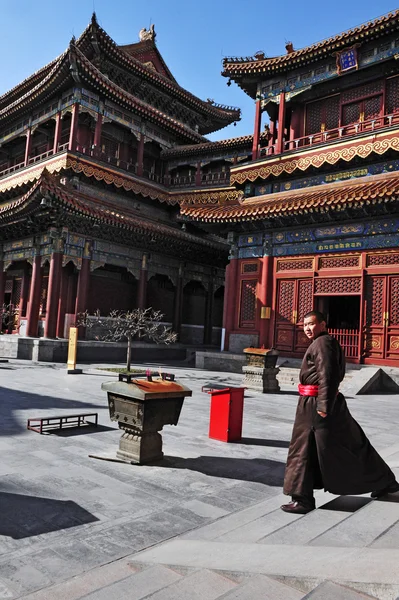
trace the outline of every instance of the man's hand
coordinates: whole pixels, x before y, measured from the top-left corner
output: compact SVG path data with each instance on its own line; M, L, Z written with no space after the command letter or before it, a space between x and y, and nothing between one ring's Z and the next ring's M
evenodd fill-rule
M327 413L321 411L317 411L317 414L323 418L326 418L327 417Z

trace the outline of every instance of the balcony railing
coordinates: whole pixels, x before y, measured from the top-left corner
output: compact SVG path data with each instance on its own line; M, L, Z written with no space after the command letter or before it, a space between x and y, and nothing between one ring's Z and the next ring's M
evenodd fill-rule
M128 173L133 174L162 185L173 188L188 188L214 186L225 186L230 184L230 174L226 171L217 172L213 173L201 174L201 181L198 185L196 176L180 176L176 177L169 175L161 175L153 171L144 168L141 174L139 175L137 163L126 161L110 155L95 148L81 146L77 145L76 151L83 155L88 156L106 164L114 166ZM5 177L23 168L43 161L54 155L53 148L36 156L31 156L28 161L28 166L23 162L18 163L0 171L0 178ZM68 150L69 143L59 145L57 154Z
M324 144L345 138L375 131L384 128L388 128L399 124L399 113L384 115L380 117L373 118L365 121L342 126L321 132L308 135L290 140L284 140L284 151L297 150L307 147ZM273 155L277 154L277 142L266 147L260 148L260 157Z

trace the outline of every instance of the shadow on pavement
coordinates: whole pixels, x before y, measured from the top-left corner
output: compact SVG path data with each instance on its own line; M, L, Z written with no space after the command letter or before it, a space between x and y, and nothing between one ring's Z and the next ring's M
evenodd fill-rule
M51 416L55 409L67 409L74 413L88 409L105 408L105 404L94 404L90 402L81 402L68 399L60 398L0 387L0 421L2 425L0 428L0 436L14 435L21 432L26 431L26 420L21 423L21 416L17 421L14 412L27 411L33 411L23 415L25 419L40 417Z
M55 435L61 437L67 437L83 435L99 433L105 431L118 430L118 427L111 427L99 424L97 427L93 425L87 425L79 427L76 426L72 427L66 427L62 429L55 429L53 430L49 429L43 433L48 434Z
M0 492L0 536L6 536L18 539L29 537L98 521L96 517L73 501L65 501L10 493Z
M290 442L282 440L275 440L259 438L252 438L244 437L237 441L231 442L237 445L243 444L244 445L265 446L270 447L285 448L289 448Z
M228 458L216 456L201 456L197 458L183 458L172 456L164 456L163 461L152 466L167 468L187 469L199 472L209 476L261 483L272 486L277 486L281 487L283 483L285 468L285 463L267 459L256 459Z
M359 496L339 496L333 500L319 507L320 509L334 511L339 511L353 513L362 508L369 503L373 501L371 498L368 498Z

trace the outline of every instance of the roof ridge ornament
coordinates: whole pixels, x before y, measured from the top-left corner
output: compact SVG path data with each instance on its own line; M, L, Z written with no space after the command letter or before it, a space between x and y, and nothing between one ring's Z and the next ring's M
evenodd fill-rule
M152 24L148 30L146 28L142 28L139 32L139 41L141 42L146 41L150 41L154 42L156 37L155 26L156 25Z

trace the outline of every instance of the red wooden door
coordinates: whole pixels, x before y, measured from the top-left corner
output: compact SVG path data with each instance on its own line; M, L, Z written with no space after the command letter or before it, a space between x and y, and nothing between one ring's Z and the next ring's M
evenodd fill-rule
M312 279L286 280L283 279L278 281L277 295L276 316L275 347L281 351L303 354L309 344L309 339L304 335L303 328L304 315L313 308L313 283Z
M377 121L382 114L383 98L382 93L362 100L353 102L343 105L342 110L342 125L347 127L346 133L350 133L351 131L349 126L353 124L353 131L355 132L372 129L376 126L375 122L373 126L372 121Z
M364 312L365 316L364 331L364 338L365 358L370 359L399 361L399 275L382 276L368 276L366 283L365 303Z

